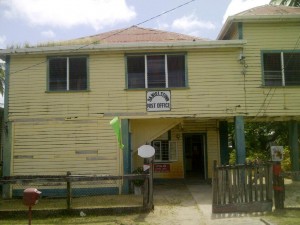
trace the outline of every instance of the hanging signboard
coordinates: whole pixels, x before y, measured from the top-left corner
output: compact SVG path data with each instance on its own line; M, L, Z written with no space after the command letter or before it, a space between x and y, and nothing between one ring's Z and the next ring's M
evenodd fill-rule
M157 173L169 173L170 171L170 164L154 164L154 172Z
M147 91L146 96L146 107L148 112L152 112L169 111L171 110L171 91L167 90L169 91Z
M271 151L272 161L282 161L283 159L283 146L271 146Z

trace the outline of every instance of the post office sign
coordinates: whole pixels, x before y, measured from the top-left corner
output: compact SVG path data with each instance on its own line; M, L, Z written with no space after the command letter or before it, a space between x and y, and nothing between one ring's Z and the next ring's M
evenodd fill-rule
M146 107L148 112L156 112L167 111L171 111L171 91L169 90L165 91L147 91L146 96Z

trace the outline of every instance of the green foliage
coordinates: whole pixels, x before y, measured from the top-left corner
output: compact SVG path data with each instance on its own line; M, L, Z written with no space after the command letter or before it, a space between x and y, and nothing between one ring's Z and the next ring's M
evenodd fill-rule
M300 0L271 0L270 4L273 5L282 5L294 7L300 7Z
M292 167L291 166L290 151L291 150L287 147L285 147L283 153L283 159L281 163L282 167L282 170L285 171L291 171Z
M5 79L5 75L4 70L0 65L0 94L4 95L2 94L4 94L4 89Z
M282 163L283 170L290 170L291 166L289 149L288 148L288 124L284 122L246 122L244 128L245 132L246 156L246 162L254 162L258 160L261 162L266 162L271 160L270 146L275 145L284 146L284 159ZM236 164L236 155L234 138L234 124L229 124L229 144L231 147L229 164Z
M144 184L144 180L137 179L132 181L135 186L142 186ZM144 172L142 167L138 167L131 173L136 174L143 174Z
M230 165L234 165L236 162L236 150L234 149L232 149L229 154L229 163Z

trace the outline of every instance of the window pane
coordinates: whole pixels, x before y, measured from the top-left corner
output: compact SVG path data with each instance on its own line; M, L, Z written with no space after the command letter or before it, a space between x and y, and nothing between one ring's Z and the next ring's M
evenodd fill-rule
M154 141L153 144L154 150L155 148L155 160L161 160L161 142L159 141Z
M167 59L168 61L168 81L169 87L185 87L185 56L183 55L168 55Z
M280 53L266 53L263 55L264 71L264 82L266 86L281 86L282 84L282 80L281 61L281 57Z
M49 90L66 90L67 88L67 58L52 58L54 59L49 59Z
M79 58L75 57L77 58L69 58L69 89L72 90L86 90L87 88L87 60L84 56L84 58Z
M127 64L128 84L128 88L145 88L145 61L144 56L128 56L127 59Z
M165 56L163 55L160 55L156 56L147 56L147 65L148 75L147 73L148 81L148 88L159 88L163 87L164 88L166 87L165 72Z
M285 80L285 85L288 86L296 85L300 85L300 53L285 53L284 56L284 62Z
M169 159L169 141L161 141L161 159L164 161L168 161Z

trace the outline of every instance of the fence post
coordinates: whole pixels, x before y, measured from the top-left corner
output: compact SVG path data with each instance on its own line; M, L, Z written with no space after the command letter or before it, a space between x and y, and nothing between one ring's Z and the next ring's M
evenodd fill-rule
M148 177L144 180L143 189L143 208L146 209L148 208L149 198L149 177Z
M213 195L212 210L213 214L215 212L214 209L214 205L215 207L218 203L218 196L217 198L218 192L218 175L217 166L217 162L215 159L213 162L213 177L212 181L213 189Z
M67 209L70 210L71 208L72 190L71 192L71 182L70 180L71 172L69 171L68 170L66 178L67 182Z
M282 176L280 176L281 170L281 163L279 162L274 162L273 165L273 185L274 193L275 209L284 209L284 180Z
M149 165L150 163L149 176L149 203L148 201L149 207L148 205L149 209L154 209L153 200L153 176L154 170L153 157L150 158L150 162Z

